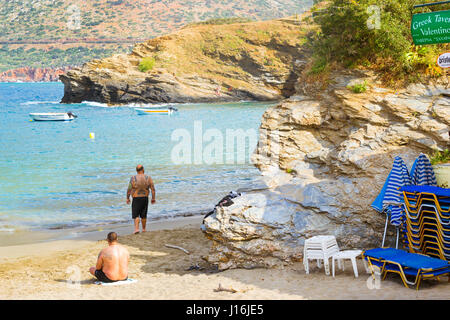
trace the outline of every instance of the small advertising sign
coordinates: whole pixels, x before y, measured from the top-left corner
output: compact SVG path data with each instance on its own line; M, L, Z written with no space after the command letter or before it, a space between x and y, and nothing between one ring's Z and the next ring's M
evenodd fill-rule
M449 68L450 66L450 51L439 56L438 61L437 59L437 64L442 68Z

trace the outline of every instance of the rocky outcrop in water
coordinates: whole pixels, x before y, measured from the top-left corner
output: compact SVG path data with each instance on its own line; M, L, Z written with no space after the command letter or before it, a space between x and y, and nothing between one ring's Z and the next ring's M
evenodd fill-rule
M116 55L105 59L88 62L80 68L74 69L59 77L65 85L63 103L78 103L84 101L94 101L110 104L145 103L175 103L256 100L278 100L292 95L297 77L295 64L301 62L303 55L302 43L304 35L295 22L284 19L280 20L222 25L201 25L189 27L166 36L159 37L137 45L130 54ZM150 59L152 66L147 70L138 67L146 59Z
M378 194L391 168L395 156L400 155L410 166L420 152L428 153L435 149L449 148L450 112L450 91L448 83L424 85L418 84L396 91L384 88L376 81L374 75L352 72L340 72L333 75L327 88L314 93L304 82L297 85L297 94L265 112L260 129L260 140L253 158L255 165L262 171L267 187L264 191L251 192L235 199L232 206L220 208L205 220L204 228L206 236L212 240L213 244L210 254L204 258L222 269L241 267L271 267L283 265L301 259L304 239L319 234L330 234L335 235L341 248L356 248L365 249L381 245L385 217L371 209L370 205ZM368 83L367 92L358 94L351 91L351 86L364 81Z
M0 82L48 82L59 81L59 76L70 70L71 67L53 68L42 68L25 67L21 68L15 69L5 71L0 74Z

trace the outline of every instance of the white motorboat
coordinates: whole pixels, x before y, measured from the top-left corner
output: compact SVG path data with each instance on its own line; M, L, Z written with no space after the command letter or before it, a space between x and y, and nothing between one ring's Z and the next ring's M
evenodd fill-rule
M141 115L156 114L171 114L175 111L177 111L177 109L170 107L164 108L166 107L159 107L157 108L154 107L150 108L135 108L136 112Z
M69 121L75 119L77 116L70 112L66 112L68 113L31 113L29 114L31 118L35 121Z

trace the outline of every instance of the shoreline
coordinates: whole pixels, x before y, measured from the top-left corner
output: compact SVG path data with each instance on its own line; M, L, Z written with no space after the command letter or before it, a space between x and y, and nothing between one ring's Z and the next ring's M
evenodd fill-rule
M82 226L70 228L42 229L18 229L12 232L0 232L0 260L1 258L1 249L7 247L15 247L38 243L45 243L58 241L75 240L90 240L95 239L102 235L107 231L113 231L120 230L124 232L118 235L124 235L131 234L133 230L133 220L127 222L123 221L117 222L96 224L92 226ZM180 221L182 222L192 220L196 222L199 218L200 222L208 212L214 209L214 205L210 208L199 211L177 215L171 217L159 216L151 218L149 217L147 221L147 226L156 230L160 230L162 226L166 226L172 224L179 225ZM262 176L259 176L261 185L255 185L246 187L242 187L236 190L236 192L245 193L250 193L265 190L269 187L263 181Z
M23 258L28 258L31 256L41 255L44 251L48 254L59 251L72 250L106 239L107 232L115 231L120 237L132 235L135 227L131 224L124 224L106 225L101 228L91 228L97 230L92 230L79 233L72 237L68 237L68 233L65 233L66 237L53 239L38 239L30 233L32 235L26 243L13 244L9 245L4 245L0 244L0 263ZM164 219L152 221L147 221L147 232L155 231L170 230L181 228L188 226L195 226L197 223L200 230L200 224L203 219L203 215L196 215L194 216L173 218L171 219ZM45 232L37 234L41 237ZM18 235L18 237L23 237L23 235Z
M127 221L124 221L108 223L101 223L90 226L81 226L69 228L41 229L18 229L12 232L0 232L0 248L3 247L18 245L24 245L37 242L45 242L63 240L78 239L91 238L91 235L105 230L120 229L126 228L133 225L133 220ZM199 216L203 216L207 213L202 211L196 213L180 215L172 217L160 217L148 218L147 225L160 222L163 223L165 222L176 221L180 219L189 218Z

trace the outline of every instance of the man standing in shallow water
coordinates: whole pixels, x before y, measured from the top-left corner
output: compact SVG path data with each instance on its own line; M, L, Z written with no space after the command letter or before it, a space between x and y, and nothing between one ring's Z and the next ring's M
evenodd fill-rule
M148 207L148 197L151 189L152 196L151 203L153 204L156 202L155 197L156 196L155 191L154 185L151 177L144 174L144 168L141 164L136 167L137 175L133 176L130 180L127 192L127 204L130 204L130 195L133 199L132 204L132 217L134 220L134 225L135 227L134 234L139 233L139 220L141 220L142 226L142 232L146 232L146 223Z

